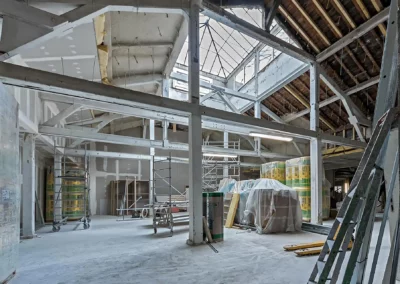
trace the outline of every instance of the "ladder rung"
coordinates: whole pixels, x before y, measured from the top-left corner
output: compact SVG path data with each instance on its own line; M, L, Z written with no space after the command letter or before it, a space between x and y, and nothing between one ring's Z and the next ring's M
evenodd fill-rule
M317 264L318 272L321 272L322 271L324 267L326 262L324 261L319 261L318 259Z
M330 251L331 251L335 241L333 240L327 240L326 242L328 246Z
M343 217L337 217L336 220L340 223L342 224L344 219ZM354 225L356 224L356 222L352 220L352 222L351 220L349 224Z

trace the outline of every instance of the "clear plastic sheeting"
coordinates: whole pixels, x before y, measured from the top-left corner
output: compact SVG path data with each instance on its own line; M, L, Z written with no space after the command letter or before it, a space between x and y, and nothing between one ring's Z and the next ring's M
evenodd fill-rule
M234 187L235 188L237 181L233 179L227 178L225 178L220 181L218 190L219 192L223 192L225 194L229 192L233 191Z
M259 181L260 180L243 180L245 181L240 181L236 183L234 190L235 193L239 193L240 197L238 206L235 217L235 223L245 225L250 225L254 224L254 220L249 220L244 214L246 207L247 200L250 193L250 192L253 188Z
M299 201L298 194L295 190L275 180L269 179L260 179L255 182L254 186L250 191L247 200L243 218L248 222L254 221L257 233L261 234L280 233L297 231L301 231L302 219L302 214Z

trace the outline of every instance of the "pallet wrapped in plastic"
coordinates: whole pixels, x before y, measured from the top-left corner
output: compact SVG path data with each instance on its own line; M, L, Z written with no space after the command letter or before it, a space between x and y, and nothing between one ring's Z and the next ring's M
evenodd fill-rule
M235 217L235 223L245 225L254 225L254 218L249 217L249 218L245 217L244 212L246 208L246 205L249 194L252 189L259 181L260 180L245 180L237 182L234 192L240 194L240 197L238 206Z
M295 190L275 180L269 179L260 179L250 191L248 196L244 213L244 218L250 221L253 217L257 233L261 234L280 233L297 231L301 230L302 220L302 214L298 194Z

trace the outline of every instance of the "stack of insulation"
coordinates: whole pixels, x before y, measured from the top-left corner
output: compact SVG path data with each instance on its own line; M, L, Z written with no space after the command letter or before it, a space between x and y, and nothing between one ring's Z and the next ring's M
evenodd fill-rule
M311 186L310 157L300 157L302 158L297 158L286 161L286 185L295 189L298 193L302 210L303 220L309 222L311 219ZM330 214L330 184L323 178L322 194L323 202L323 206L322 219L328 219Z
M280 161L276 162L272 162L266 163L261 165L260 172L260 178L265 178L277 180L283 184L285 184L286 180L285 175L285 162L281 162Z

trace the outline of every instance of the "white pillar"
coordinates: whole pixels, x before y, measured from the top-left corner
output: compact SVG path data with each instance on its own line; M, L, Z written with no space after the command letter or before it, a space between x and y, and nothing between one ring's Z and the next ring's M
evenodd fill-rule
M140 160L138 160L138 172L139 180L143 179L142 178L142 161ZM143 127L142 138L145 139L146 139L147 131L147 126L144 120L143 121ZM151 187L150 188L151 190Z
M197 245L202 243L203 239L202 210L202 144L201 113L193 113L189 118L189 238L187 243L191 245ZM200 82L200 67L199 62L200 58L199 47L199 9L201 0L192 0L189 15L189 99L191 103L199 104Z
M22 168L23 178L23 187L22 210L23 214L22 219L22 233L24 237L33 237L35 233L35 202L36 180L35 152L35 137L31 134L27 134L24 136L23 147L23 154L22 152L23 160Z
M322 177L323 179L322 170L322 156L321 147L322 145L321 140L318 135L318 137L310 140L310 159L311 181L311 223L318 224L322 224ZM310 65L310 104L311 108L310 117L310 129L319 132L319 65L316 63Z
M55 221L60 221L62 218L62 188L61 184L62 180L63 179L59 178L62 174L62 155L56 153L54 157L54 202L53 204L54 208L53 212Z
M229 134L228 132L224 132L224 148L230 148L228 147L229 145ZM229 176L229 170L228 165L224 165L223 170L223 178L228 178ZM230 159L228 158L224 158L224 161L226 162Z
M167 143L168 141L168 132L169 122L166 120L164 120L163 123L163 139L164 143Z
M153 170L153 162L154 161L150 160L149 165L149 185L150 189L149 202L151 204L153 204L154 199L153 192L152 190L154 181ZM149 138L150 140L154 140L155 138L155 122L154 120L150 120L149 125ZM154 156L155 154L155 149L151 147L150 150L150 156ZM150 212L150 215L153 215L153 210L151 208Z
M254 104L254 117L260 119L261 119L261 103L260 101L256 101ZM255 145L255 149L259 154L261 151L261 139L260 137L256 137L254 139Z

